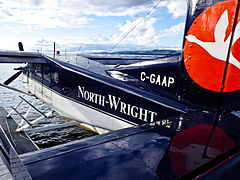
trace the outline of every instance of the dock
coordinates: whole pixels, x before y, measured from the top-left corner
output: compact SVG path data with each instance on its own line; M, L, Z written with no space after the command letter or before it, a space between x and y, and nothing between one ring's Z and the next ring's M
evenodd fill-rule
M0 179L9 180L13 180L13 177L9 170L4 162L2 158L0 158Z
M17 124L15 120L11 117L7 117L8 112L2 107L0 107L0 125L3 129L10 142L11 143L18 154L21 154L38 150L38 148L34 143L28 136L25 132L17 132L15 131L18 125ZM2 138L1 135L0 138Z
M29 152L38 150L37 146L35 145L25 132L20 132L18 133L15 131L18 125L17 124L15 120L11 117L7 118L7 111L2 107L0 107L0 179L8 180L12 180L12 179L16 180L21 179L30 180L32 179L26 168L22 162L18 155L21 154Z

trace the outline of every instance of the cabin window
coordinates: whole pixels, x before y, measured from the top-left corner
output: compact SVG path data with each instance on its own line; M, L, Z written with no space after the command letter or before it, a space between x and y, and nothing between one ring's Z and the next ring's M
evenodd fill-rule
M33 69L33 64L32 63L28 65L29 67L29 74L31 78L33 75L34 70Z
M48 65L43 65L43 79L49 81L50 83L51 79L51 75L50 68Z
M53 79L56 84L59 84L59 74L56 72L54 72L53 75Z
M41 64L34 64L33 68L34 70L34 74L37 76L42 77L42 71Z

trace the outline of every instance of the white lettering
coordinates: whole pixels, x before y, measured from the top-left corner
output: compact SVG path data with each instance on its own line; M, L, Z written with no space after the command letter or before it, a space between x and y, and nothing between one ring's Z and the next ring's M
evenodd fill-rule
M86 91L85 90L84 95L85 100L89 100L89 96L90 96L88 91Z
M169 77L168 82L168 86L169 88L171 84L174 84L174 78L173 77Z
M145 72L141 72L140 79L141 81L145 81L146 72L145 74Z
M140 109L139 119L142 120L147 121L148 110L141 108ZM143 118L144 115L144 120ZM143 112L144 110L144 114Z
M137 114L138 108L139 107L133 106L132 105L131 111L131 115L132 117L137 118L138 116L138 112ZM134 110L135 108L135 112Z
M81 86L78 86L79 91L78 92L80 92L83 99L84 98L84 94L83 96L84 92L84 86L82 89ZM80 97L79 93L78 93L78 97Z
M104 96L91 92L85 90L85 87L78 86L78 95L79 99L80 97L84 99L93 103L98 104L102 106L105 106L105 96Z
M149 112L151 115L150 122L153 122L154 120L154 116L157 116L157 113L152 111L149 111Z
M127 115L129 115L130 117L131 113L130 115L131 105L129 104L126 105L128 106Z
M162 86L165 86L166 88L167 84L167 80L165 75L162 82Z
M95 94L91 92L90 93L90 97L89 101L94 102L94 100L93 99Z
M98 94L95 94L95 102L97 105L98 99Z
M147 76L146 72L141 72L140 76L140 80L143 81L148 81L152 84L155 84L160 86L169 87L175 83L175 79L172 77L164 76L163 75L161 80L161 75L151 74L149 75L151 76Z
M96 93L91 92L86 90L85 87L78 86L78 97L95 104L106 107L105 106L105 105L109 104L110 108L123 114L146 122L152 122L154 121L154 117L157 116L157 113L137 106L125 103L121 98L116 96L110 95L108 95L108 101L106 101L106 96L101 95ZM153 73L150 77L151 81L155 81L156 76ZM174 83L174 80L172 78L169 82L169 85L173 83ZM143 78L146 79L146 77Z
M123 102L121 102L121 106L120 111L121 113L126 114L126 104Z
M110 108L113 109L113 107L116 111L117 109L117 108L119 104L121 98L118 98L118 100L116 103L116 96L108 95L109 97Z
M162 76L158 75L157 79L156 84L161 85L161 81L160 77Z
M155 83L155 79L156 75L155 74L151 74L150 77L150 83Z
M105 96L99 95L99 105L105 106Z

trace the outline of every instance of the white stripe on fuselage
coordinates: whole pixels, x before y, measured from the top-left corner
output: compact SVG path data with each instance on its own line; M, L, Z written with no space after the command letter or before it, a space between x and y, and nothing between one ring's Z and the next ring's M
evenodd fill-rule
M39 99L46 103L57 112L61 115L65 117L85 123L91 125L98 127L99 127L110 130L115 130L124 128L129 127L137 124L135 124L131 122L127 123L127 120L123 119L119 117L113 117L114 115L104 112L104 113L94 109L81 104L69 99L50 89L36 81L30 78L29 77L29 82L25 84L26 89L37 96Z

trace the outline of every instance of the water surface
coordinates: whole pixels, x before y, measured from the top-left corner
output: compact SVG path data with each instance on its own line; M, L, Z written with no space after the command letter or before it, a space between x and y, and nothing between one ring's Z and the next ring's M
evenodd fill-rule
M43 148L55 145L60 144L79 139L85 138L96 134L79 127L68 127L70 128L65 128L36 133L29 133L29 135L36 144L41 148ZM21 100L19 96L23 96L23 94L7 89L3 87L0 87L0 106L2 106L9 112L13 109L10 107L15 107ZM0 64L0 82L3 83L7 79L18 71L12 70L17 67L24 66L26 65L22 64ZM67 121L62 117L57 114L58 113L53 113L52 117L40 121L33 127L41 127L45 126L61 124ZM19 89L25 91L22 82L22 74L17 79L13 81L10 85L11 86ZM41 111L45 113L52 109L38 99L35 106ZM17 109L23 116L29 107L26 103L22 103ZM40 116L34 109L33 109L27 118L30 121ZM18 123L22 120L16 113L13 113L12 116ZM30 96L25 98L32 103L35 98Z

